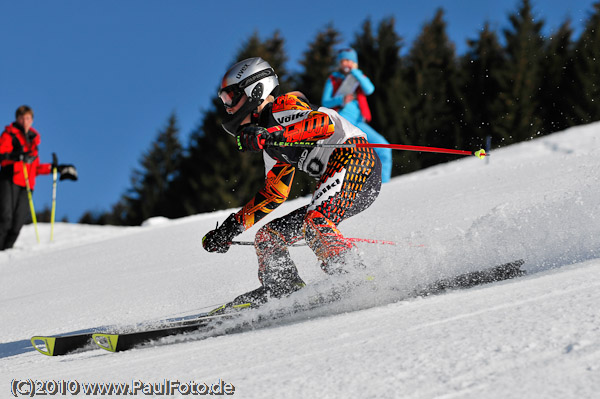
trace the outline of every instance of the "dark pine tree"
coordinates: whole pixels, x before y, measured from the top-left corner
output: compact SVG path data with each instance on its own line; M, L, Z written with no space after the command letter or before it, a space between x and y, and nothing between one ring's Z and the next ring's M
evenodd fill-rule
M503 69L499 71L500 93L496 102L493 107L493 111L497 119L492 125L493 142L501 145L505 145L531 138L538 134L542 128L542 122L538 112L540 101L540 91L542 76L541 72L545 42L541 33L544 22L533 15L532 8L529 0L522 0L518 11L514 14L508 15L512 28L503 30L506 42L505 52L506 62Z
M572 84L573 66L573 44L571 39L573 31L568 20L550 37L545 46L541 69L542 77L539 99L539 109L538 114L542 121L542 134L547 134L565 129L574 124L574 110L573 101L578 101L580 94L579 90L575 90Z
M141 170L134 170L132 177L132 187L123 198L125 207L125 224L136 225L151 217L158 216L173 217L166 195L170 184L178 174L183 150L178 136L179 132L176 116L172 114L168 120L167 126L159 132L156 140L151 144L151 148L141 157Z
M352 45L357 51L359 58L359 67L370 79L375 87L374 93L367 98L372 114L371 126L386 138L390 143L403 144L411 144L413 139L410 134L408 122L410 117L407 104L408 100L408 86L404 80L404 68L400 54L403 40L394 30L395 20L391 16L381 21L377 29L377 36L373 35L371 22L368 18L363 24L361 32L355 36L355 40ZM418 154L398 151L393 151L393 176L411 170L412 160Z
M502 69L505 63L503 49L498 39L496 32L491 30L487 22L476 40L467 40L468 50L461 60L461 85L466 105L465 113L466 117L466 125L463 131L463 135L467 148L482 147L487 136L491 134L491 125L496 118L491 112L491 105L497 100L500 89L500 84L498 78L498 71Z
M309 45L308 50L303 53L303 57L300 61L302 69L295 77L296 89L305 94L310 102L314 104L320 104L321 100L324 83L331 72L332 65L334 65L336 56L334 47L340 42L340 34L331 23L322 32L318 32L314 40Z
M446 24L443 18L443 10L439 8L432 21L425 25L421 33L414 43L407 57L408 68L406 80L410 86L409 114L413 116L410 121L410 135L414 140L413 144L426 146L454 148L461 147L463 142L462 131L464 124L464 105L458 86L459 75L454 47L446 33ZM431 153L420 153L418 157L414 158L414 170L457 158Z
M600 12L600 2L596 2L593 6L594 10L587 21L584 30L575 46L574 65L574 78L573 87L578 91L579 95L574 104L574 111L577 124L583 124L595 121L600 120Z

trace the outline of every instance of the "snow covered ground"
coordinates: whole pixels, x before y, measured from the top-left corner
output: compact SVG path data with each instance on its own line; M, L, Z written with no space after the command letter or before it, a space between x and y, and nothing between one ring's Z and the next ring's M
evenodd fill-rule
M175 220L153 219L144 226L130 228L56 224L54 243L48 243L49 225L40 225L41 244L36 244L33 226L25 226L14 249L0 253L0 397L9 398L17 380L104 382L159 385L174 381L213 384L222 381L235 387L235 398L599 398L600 386L600 124L591 124L494 151L488 162L471 157L394 179L383 187L380 197L369 210L339 225L346 236L396 241L399 246L359 244L379 289L355 295L337 307L243 333L135 349L120 353L109 353L100 349L52 358L37 353L29 343L30 336L69 333L101 326L122 326L150 320L196 313L224 302L258 285L256 274L257 262L251 247L234 247L226 254L208 254L200 246L202 236L230 213L223 211ZM491 266L523 257L528 275L522 278L424 298L407 298L413 288L440 278ZM330 280L317 267L316 257L305 246L290 250L308 287L326 287ZM307 198L287 202L274 213L275 218L307 202ZM238 237L242 240L252 240L256 227ZM140 392L138 397L170 397ZM189 397L176 389L174 397Z

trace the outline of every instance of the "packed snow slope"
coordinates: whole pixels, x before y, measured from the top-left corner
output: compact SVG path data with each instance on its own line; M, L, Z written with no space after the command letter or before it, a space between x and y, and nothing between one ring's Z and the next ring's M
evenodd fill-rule
M128 228L56 224L53 244L48 242L49 225L40 225L41 244L36 243L33 226L24 228L14 249L0 253L0 397L11 397L12 380L143 383L162 383L166 380L212 384L222 380L234 386L237 398L599 398L600 380L600 124L591 124L496 150L486 161L471 156L394 179L383 187L379 198L367 211L339 225L345 236L395 241L398 245L357 244L375 280L370 288L320 312L309 313L246 332L203 339L194 336L114 354L99 349L58 357L46 357L30 348L30 336L68 333L104 326L126 326L145 321L195 313L227 301L257 286L257 263L252 247L235 246L227 254L209 254L201 248L201 237L232 211L223 211L176 220L152 219L143 226ZM425 297L411 298L410 291L438 279L523 258L528 275L517 279ZM320 271L315 257L305 246L290 250L308 287L296 294L299 299L315 287L325 291L333 280ZM278 217L309 201L306 197L283 204L271 217ZM242 240L252 240L257 227L238 237ZM284 301L269 306L284 306Z

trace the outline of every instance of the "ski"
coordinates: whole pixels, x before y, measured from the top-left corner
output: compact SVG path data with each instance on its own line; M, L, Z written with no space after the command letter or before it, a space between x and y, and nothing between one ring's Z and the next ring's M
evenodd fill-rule
M34 349L43 354L49 356L60 356L79 351L88 350L97 348L93 338L94 334L104 332L105 328L97 328L87 332L74 334L45 336L33 336L30 340ZM153 322L158 327L162 327L192 325L198 323L198 321L211 316L212 311L178 318L171 318ZM141 323L136 328L142 327L147 328L148 323Z
M418 295L436 294L451 289L463 289L485 284L506 280L522 276L527 273L520 268L524 263L524 259L521 259L479 271L465 273L451 278L443 279L431 284L421 291Z
M183 323L169 325L152 329L140 330L122 333L94 333L92 336L94 343L99 347L110 352L119 352L127 350L139 345L153 341L161 338L193 332L202 331L208 332L217 326L222 324L226 320L230 320L242 314L244 309L256 309L248 303L246 304L236 305L226 304L218 307L209 312L203 317ZM239 332L248 325L238 325L234 328L228 328L225 333Z
M93 335L95 343L101 348L111 352L121 352L158 339L176 335L199 331L209 331L221 322L217 319L208 318L195 324L144 331L135 331L130 333L118 334L97 333ZM519 268L524 264L524 260L516 260L511 262L479 271L462 274L451 278L440 280L422 290L416 292L414 296L418 296L438 294L450 289L462 289L484 284L506 280L521 276L526 273ZM340 295L334 295L328 300L323 300L305 307L300 307L293 309L283 309L278 313L274 313L267 317L263 316L255 319L257 323L269 318L274 319L288 315L312 309L340 299ZM247 322L225 330L222 334L227 334L245 331L253 327L251 322ZM240 313L230 313L223 315L231 317Z
M43 354L49 356L56 356L65 355L82 349L93 344L93 333L80 333L82 334L77 334L54 336L33 336L30 341L34 349Z
M55 356L67 354L79 350L99 348L112 352L121 352L162 338L201 331L209 332L224 321L244 313L237 309L232 312L219 314L227 305L223 305L209 312L180 319L167 319L153 328L137 329L127 332L98 331L80 334L48 337L42 336L33 337L31 341L35 349L48 356ZM421 289L417 289L410 297L434 295L453 289L463 289L519 277L527 273L520 268L524 264L524 260L521 259L479 271L471 272L440 280ZM268 316L260 316L252 321L238 324L230 327L217 334L225 334L241 332L254 327L253 323L263 322L268 319L276 319L287 315L312 309L340 299L340 295L333 295L329 298L323 298L315 303L290 309L283 309L278 313L273 313ZM237 305L241 308L245 305Z
M211 318L197 323L180 326L160 328L146 331L136 331L128 333L116 334L99 333L93 334L93 339L97 346L111 352L119 352L127 350L147 342L174 335L178 335L203 329L212 325L213 321Z

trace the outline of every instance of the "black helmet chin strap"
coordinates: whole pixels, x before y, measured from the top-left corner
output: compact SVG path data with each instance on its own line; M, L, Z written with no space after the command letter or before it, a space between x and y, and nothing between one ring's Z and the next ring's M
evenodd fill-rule
M229 117L222 125L223 129L228 133L236 138L240 125L246 116L255 114L260 104L256 104L257 101L253 99L249 99L237 112Z

